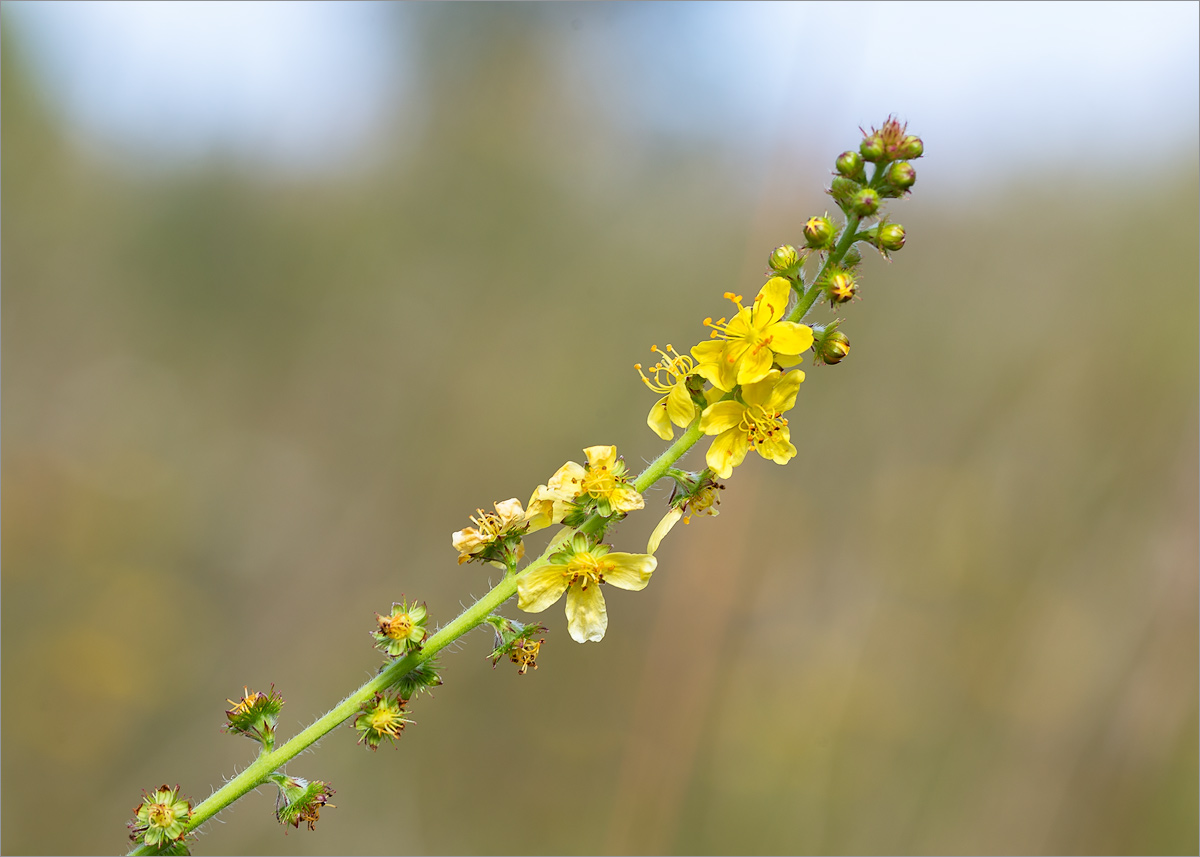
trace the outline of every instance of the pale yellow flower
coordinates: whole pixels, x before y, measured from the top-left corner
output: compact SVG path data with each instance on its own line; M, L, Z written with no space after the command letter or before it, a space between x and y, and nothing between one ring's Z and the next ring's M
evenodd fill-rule
M673 424L682 428L689 426L698 413L687 385L687 379L694 372L695 362L691 357L678 354L669 343L664 352L654 345L652 351L661 355L659 362L649 370L653 377L653 381L643 372L641 364L634 364L645 384L653 391L664 395L652 407L646 423L664 440L671 440L674 436Z
M727 324L723 318L715 322L707 318L704 323L713 329L712 340L693 347L691 354L698 362L695 371L721 390L730 391L737 385L748 385L762 380L777 362L784 367L800 363L799 355L813 344L812 330L806 326L783 320L791 294L791 283L785 278L773 277L763 286L751 307L743 307L741 296L726 292L725 297L734 302L739 310Z
M477 509L478 517L469 517L476 526L465 528L452 534L452 546L461 553L458 559L459 565L477 558L502 566L506 547L510 548L508 552L513 560L519 560L524 554L524 548L518 537L526 531L526 514L517 498L494 503L495 514ZM515 546L509 546L505 542L515 542Z
M610 553L608 547L600 544L590 547L582 533L577 535L547 562L526 571L518 580L519 609L534 613L544 611L566 593L566 612L570 636L577 642L600 641L604 637L608 623L605 601L599 585L606 583L626 590L639 591L645 587L658 562L653 556L624 553Z
M796 455L796 448L790 441L788 422L782 415L794 406L799 386L805 377L801 370L793 370L785 374L773 369L761 381L743 386L741 392L744 403L734 400L719 401L707 407L701 417L700 428L707 435L717 435L706 456L707 465L721 478L728 478L734 468L742 463L749 450L754 449L764 458L783 464Z
M607 517L616 512L622 513L644 508L644 499L628 481L624 462L617 458L615 446L592 446L584 450L588 460L586 467L570 461L561 467L546 485L539 486L531 497L527 517L532 531L561 521L574 508L593 503L600 514Z

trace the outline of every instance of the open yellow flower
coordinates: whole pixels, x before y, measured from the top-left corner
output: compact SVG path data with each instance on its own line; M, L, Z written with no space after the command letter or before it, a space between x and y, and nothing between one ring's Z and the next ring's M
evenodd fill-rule
M704 323L713 329L711 340L693 347L691 353L698 363L695 371L723 391L731 391L735 385L748 385L762 380L772 368L773 363L791 367L801 361L799 355L813 344L812 330L806 326L782 320L791 294L791 283L785 278L773 277L763 286L751 307L743 307L741 297L728 292L724 295L738 306L738 311L727 324L723 318L715 322L707 318Z
M600 544L589 546L585 536L578 534L547 562L524 573L518 582L519 609L533 613L544 611L566 594L566 613L570 636L579 643L603 640L608 623L605 601L599 585L606 583L625 590L639 591L645 588L657 564L654 556L625 553L610 553L608 546Z
M664 395L652 407L646 423L664 440L671 440L674 436L673 424L682 428L689 426L696 416L697 410L687 386L687 378L694 372L695 362L691 357L678 354L669 343L664 352L655 345L651 350L661 355L659 362L650 369L653 381L643 372L641 364L634 365L649 389ZM664 374L667 380L663 381Z
M644 499L628 481L624 462L617 458L615 446L592 446L584 450L588 460L586 467L573 462L566 462L546 485L539 486L531 497L527 514L531 531L562 521L572 509L593 501L597 510L603 517L644 508Z
M761 381L743 386L741 392L744 403L732 399L717 402L706 408L701 417L700 428L707 435L717 435L706 456L707 465L721 478L728 478L734 468L743 462L749 450L754 449L763 457L783 465L797 454L796 447L791 443L787 419L781 415L794 406L799 386L806 377L801 370L793 370L785 374L776 369L770 371Z

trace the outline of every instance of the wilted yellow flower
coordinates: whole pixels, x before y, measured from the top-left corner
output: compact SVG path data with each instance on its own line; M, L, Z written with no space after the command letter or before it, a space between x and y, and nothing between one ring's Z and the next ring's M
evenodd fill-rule
M735 303L739 310L730 321L705 319L705 324L713 329L712 340L693 347L691 353L698 363L695 371L721 390L730 391L737 385L748 385L762 380L772 368L773 363L791 367L800 361L800 354L811 346L813 339L812 329L797 323L782 320L791 294L791 283L786 279L774 276L763 286L751 307L743 307L741 296L726 292L725 297Z
M586 468L574 462L567 462L560 468L546 485L539 486L531 497L527 514L531 531L562 521L571 510L593 501L599 514L607 517L617 511L622 513L644 508L644 500L628 481L624 462L617 459L615 446L592 446L584 450L588 460Z
M511 558L514 562L520 560L524 554L524 547L519 538L527 529L526 514L517 498L510 499L494 503L495 513L477 510L478 516L469 517L476 526L465 528L452 534L452 546L461 553L457 561L461 564L477 558L505 567L504 560Z
M796 455L796 448L790 441L788 422L782 415L794 406L799 386L806 376L801 370L793 370L785 374L772 369L761 381L741 387L744 403L734 400L723 400L710 405L702 414L700 428L707 435L717 435L706 456L707 465L721 478L728 478L735 467L741 464L750 449L756 449L762 457L783 465Z
M546 563L530 569L518 581L519 608L528 612L540 612L548 608L566 593L566 611L570 636L577 642L600 641L604 637L608 622L604 597L600 590L600 584L607 583L623 589L637 591L645 588L658 561L652 556L624 553L610 553L608 547L600 544L589 546L583 533L577 535Z
M691 516L699 515L716 516L720 513L716 507L719 503L719 491L725 487L708 479L694 495L686 499L673 500L674 506L666 513L652 532L648 540L647 553L655 554L663 539L681 519L686 526L690 522Z
M674 436L673 424L685 429L696 418L697 410L687 386L687 378L694 372L695 362L691 357L678 354L669 343L665 352L654 345L652 351L661 355L659 362L649 370L655 378L650 380L642 370L641 364L634 364L645 384L653 391L664 395L652 407L647 420L648 425L664 440L671 440ZM667 379L664 383L663 374Z

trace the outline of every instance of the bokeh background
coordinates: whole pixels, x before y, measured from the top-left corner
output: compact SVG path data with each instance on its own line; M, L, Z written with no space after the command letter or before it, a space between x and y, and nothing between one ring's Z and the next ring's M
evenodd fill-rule
M168 781L199 800L251 759L251 744L221 733L226 698L274 684L287 699L280 728L291 735L373 672L372 617L402 595L421 598L443 622L488 587L488 570L456 565L449 537L476 507L529 492L587 444L614 443L634 466L662 449L643 421L653 398L631 369L655 344L693 345L727 289L754 294L770 250L831 205L823 193L835 156L893 111L927 141L914 196L891 206L910 239L891 264L868 258L862 298L843 312L854 352L842 365L811 370L791 425L800 455L784 469L754 457L730 479L721 514L675 530L644 593L611 592L609 636L599 645L570 642L559 606L535 675L489 666L487 633L477 630L444 658L446 685L414 705L415 724L396 747L369 753L342 727L287 770L334 783L338 795L315 833L281 830L265 788L204 829L197 853L1197 853L1198 75L1196 4L3 4L3 835L5 853L119 852L139 792ZM616 543L637 551L658 514L623 523Z

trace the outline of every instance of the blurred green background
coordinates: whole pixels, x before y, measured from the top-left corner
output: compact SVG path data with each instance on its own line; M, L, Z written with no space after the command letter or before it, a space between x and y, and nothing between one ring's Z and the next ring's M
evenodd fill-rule
M140 790L177 782L197 801L251 759L252 745L221 733L226 699L274 684L286 699L281 731L290 736L374 672L373 617L403 595L423 599L440 622L488 588L488 570L456 564L449 537L475 508L530 491L586 445L614 443L635 468L662 448L643 420L654 398L632 371L654 343L686 347L703 338L702 318L727 312L721 292L755 293L770 250L831 205L821 192L836 154L860 139L854 126L834 129L836 148L813 150L780 132L751 160L716 137L668 138L611 121L558 72L574 23L639 27L637 7L424 6L404 19L425 113L418 131L395 119L358 166L316 174L278 174L218 151L164 168L75 134L32 74L24 32L6 15L3 36L3 850L8 853L115 853ZM571 643L559 605L541 616L551 629L535 675L490 666L488 634L476 630L444 657L446 685L417 703L403 741L370 754L344 726L286 770L332 782L338 793L315 833L280 829L268 790L247 797L203 831L196 853L1195 853L1197 849L1197 382L1197 162L1194 136L1139 164L1107 162L1099 115L1077 163L1010 167L988 144L944 155L974 165L972 183L938 169L939 140L929 136L913 198L891 205L910 242L890 263L868 258L862 299L843 311L854 352L841 366L810 369L791 426L800 455L783 469L754 457L730 479L721 514L673 532L644 593L609 593L610 633L599 646ZM618 547L638 551L659 515L655 510L620 526Z

